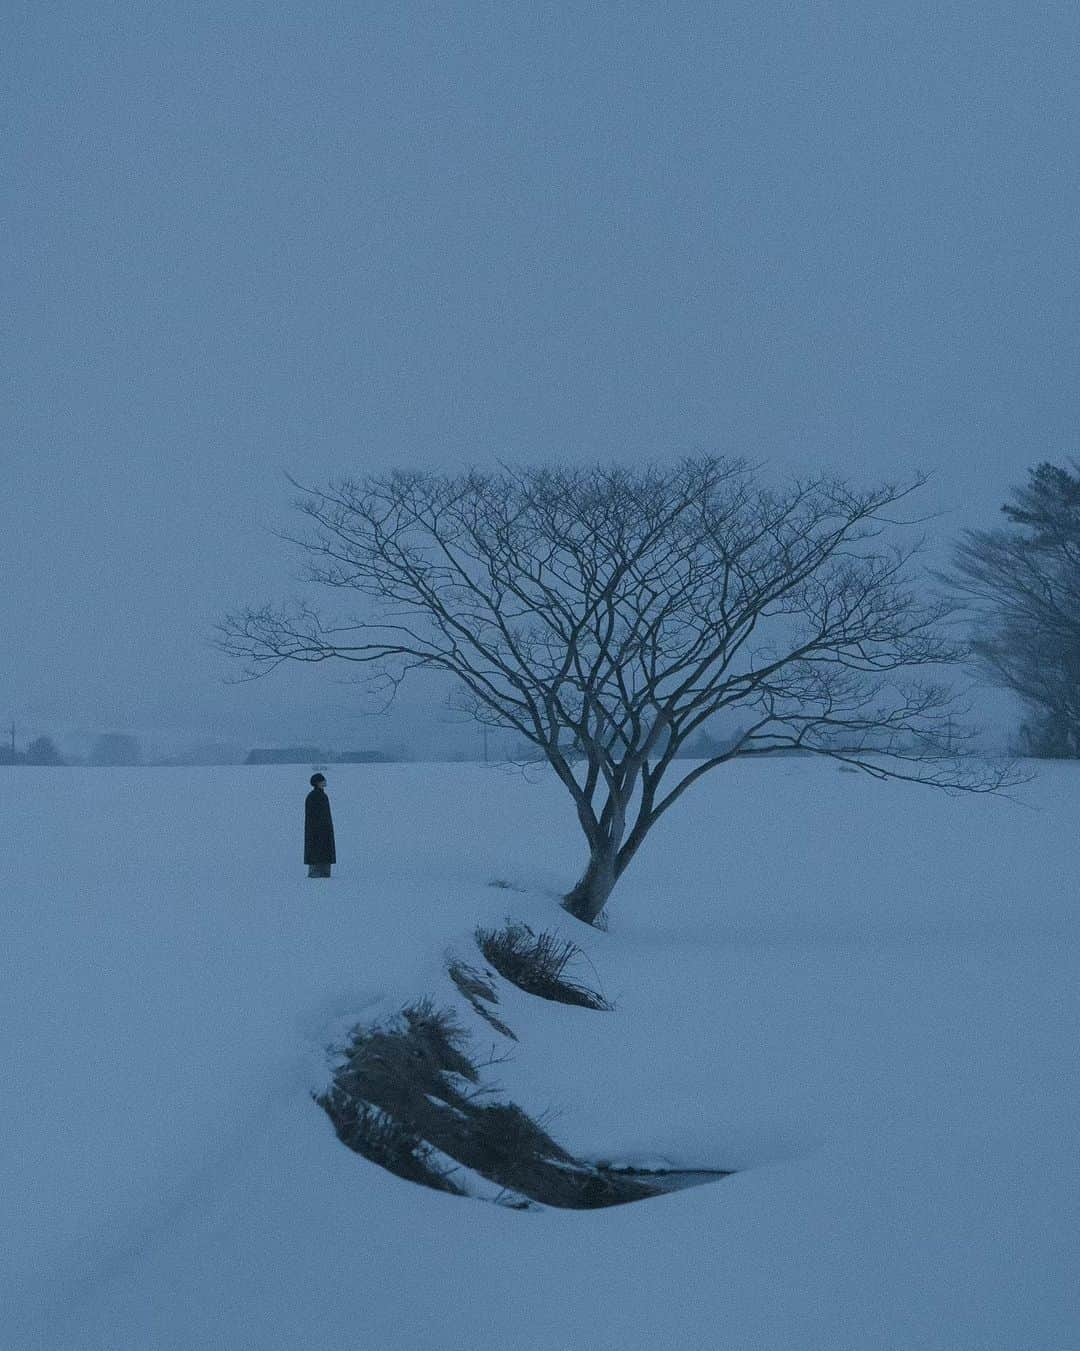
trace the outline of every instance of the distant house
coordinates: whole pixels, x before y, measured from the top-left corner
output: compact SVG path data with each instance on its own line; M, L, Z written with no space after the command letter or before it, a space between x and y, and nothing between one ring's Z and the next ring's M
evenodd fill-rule
M271 748L260 748L251 750L246 757L245 764L252 765L312 764L318 762L327 762L326 754L319 748L301 746L299 747Z
M138 766L142 760L142 753L139 739L133 735L117 732L112 732L96 736L88 762L95 766Z
M165 758L161 763L170 766L217 766L238 765L244 763L246 753L239 747L225 743L207 742L189 746Z

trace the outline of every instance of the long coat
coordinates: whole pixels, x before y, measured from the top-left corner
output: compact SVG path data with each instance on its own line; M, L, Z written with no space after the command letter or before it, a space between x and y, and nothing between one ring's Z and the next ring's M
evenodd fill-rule
M336 863L335 839L329 799L321 788L313 788L305 798L304 865L323 865Z

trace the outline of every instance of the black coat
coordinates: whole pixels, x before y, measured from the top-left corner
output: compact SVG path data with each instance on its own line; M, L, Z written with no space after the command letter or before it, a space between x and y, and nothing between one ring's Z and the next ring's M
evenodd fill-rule
M329 800L325 792L319 788L312 788L305 800L304 864L309 865L323 865L336 863L335 838Z

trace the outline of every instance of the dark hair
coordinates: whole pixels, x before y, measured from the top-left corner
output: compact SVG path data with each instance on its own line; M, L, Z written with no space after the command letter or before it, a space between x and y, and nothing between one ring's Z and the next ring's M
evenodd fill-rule
M325 776L320 773L313 774L309 781L312 787L316 787L320 783L326 783Z

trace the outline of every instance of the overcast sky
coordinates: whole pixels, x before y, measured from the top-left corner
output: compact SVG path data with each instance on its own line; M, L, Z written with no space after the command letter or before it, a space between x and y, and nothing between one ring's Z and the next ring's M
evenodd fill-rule
M288 516L286 472L315 481L345 470L512 460L665 459L701 449L763 457L780 471L824 465L868 482L925 467L936 472L922 505L950 512L936 532L987 523L1030 464L1080 450L1080 313L1077 309L1080 8L1074 0L836 0L549 4L494 0L218 0L214 3L6 0L0 58L4 95L3 491L0 495L0 715L33 732L169 729L187 737L341 736L355 745L393 740L389 729L349 718L350 696L320 668L237 688L221 685L226 662L204 640L223 609L294 592L288 559L265 528Z

